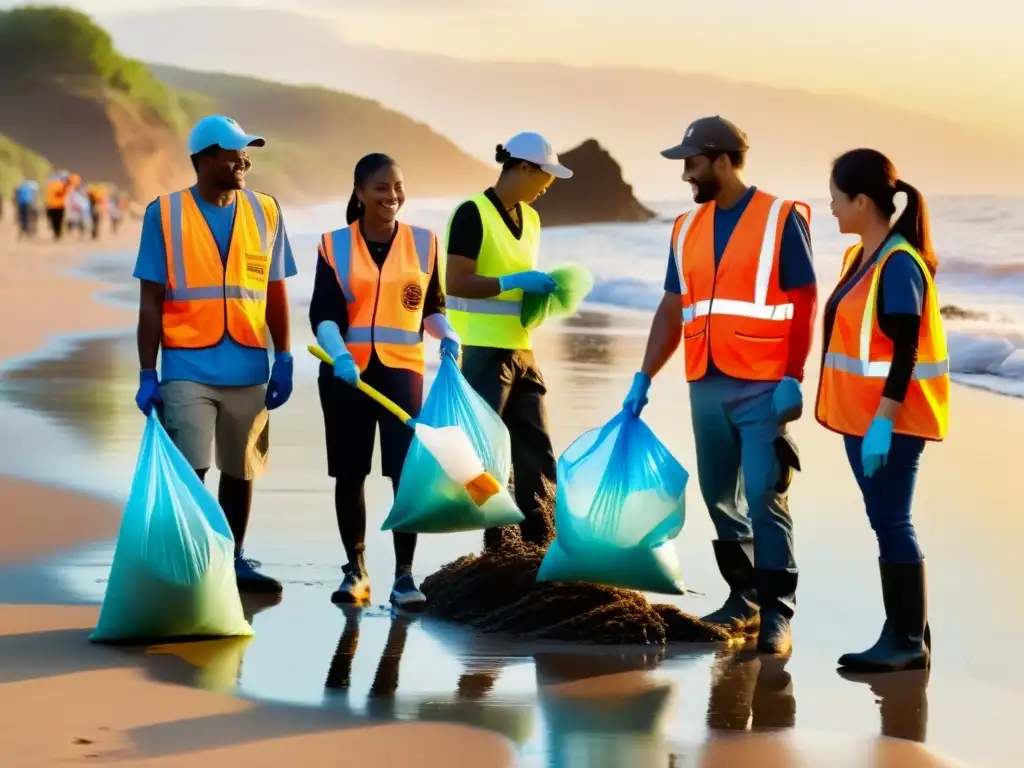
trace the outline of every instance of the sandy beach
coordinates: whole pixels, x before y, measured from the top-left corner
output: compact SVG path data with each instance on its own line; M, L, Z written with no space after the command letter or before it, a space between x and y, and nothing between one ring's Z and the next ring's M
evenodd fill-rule
M280 606L247 605L256 638L124 651L88 645L121 512L114 498L126 493L142 423L131 399L136 373L130 337L78 348L7 374L7 422L25 430L0 456L0 474L36 464L38 480L54 462L50 483L0 476L0 746L5 767L113 763L130 766L318 765L443 766L862 766L1014 765L1016 713L1024 703L1024 673L1012 650L1024 642L1024 621L1009 604L1024 523L1015 510L1024 482L1010 435L1024 424L1024 402L956 386L951 439L927 450L914 511L930 569L934 670L865 683L846 681L833 671L839 653L871 644L882 619L873 542L840 441L806 417L794 429L805 466L791 492L801 576L793 658L787 664L703 648L593 650L532 647L422 620L408 622L376 608L354 617L329 605L341 561L323 458L313 362L297 352L296 395L275 420L272 469L258 487L248 547L286 587ZM0 262L7 268L0 289L0 312L9 331L0 341L0 363L23 359L56 336L131 328L133 313L95 298L108 286L69 274L95 246L16 243L1 229ZM537 351L547 377L556 451L615 413L642 353L646 321L634 323L597 313L542 333ZM693 478L688 491L688 522L677 543L688 584L705 595L671 600L698 615L725 596L708 544L713 532ZM646 419L687 468L695 467L684 380L675 363L656 381ZM415 572L419 578L476 546L479 536L422 537ZM389 537L372 524L368 544L372 579L385 584L391 566ZM367 489L375 521L383 518L389 495L384 480L372 478ZM90 418L77 393L105 393L103 416ZM294 349L310 341L303 308L296 308ZM137 229L98 248L131 251ZM83 487L95 479L95 497L58 486ZM78 462L81 481L62 468ZM57 586L40 591L41 573Z

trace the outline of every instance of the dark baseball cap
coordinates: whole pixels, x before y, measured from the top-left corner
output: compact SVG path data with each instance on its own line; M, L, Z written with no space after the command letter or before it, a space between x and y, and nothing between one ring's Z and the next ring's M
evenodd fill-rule
M668 159L679 160L711 152L731 152L748 150L749 146L746 134L734 124L718 115L695 119L688 127L681 142L677 145L662 151L661 155Z

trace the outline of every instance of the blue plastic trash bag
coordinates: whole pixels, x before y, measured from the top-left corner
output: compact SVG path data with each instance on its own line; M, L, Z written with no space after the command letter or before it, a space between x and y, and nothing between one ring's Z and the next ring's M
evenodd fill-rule
M511 444L508 430L498 415L468 383L452 359L444 356L416 423L431 428L458 427L466 436L477 467L490 473L502 488L479 506L463 485L444 470L437 456L449 464L452 458L451 454L437 448L440 432L418 429L405 460L396 498L382 529L413 533L449 533L475 530L520 523L524 518L507 489L511 471Z
M246 636L254 634L244 616L235 578L233 537L222 510L160 424L154 409L147 419L135 473L119 533L110 574L97 625L89 640L100 642L167 639L194 636Z
M685 490L689 475L643 421L623 411L602 427L582 434L561 456L557 463L557 485L555 509L556 540L552 543L540 567L537 581L578 581L666 594L682 594L686 592L673 542L685 522Z

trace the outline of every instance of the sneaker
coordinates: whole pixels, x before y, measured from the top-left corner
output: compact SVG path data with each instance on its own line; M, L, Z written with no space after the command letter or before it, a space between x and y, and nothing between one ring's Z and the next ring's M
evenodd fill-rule
M344 577L338 588L332 595L331 599L334 604L345 605L364 605L370 601L370 583L362 568L356 567L347 564L343 567Z
M260 562L249 558L245 558L241 552L235 559L235 567L236 579L239 590L252 593L273 593L280 594L283 590L281 583L270 577L260 573L257 569L263 566Z
M406 570L397 575L391 592L390 601L395 607L411 609L422 608L426 602L426 597L418 588L411 574Z

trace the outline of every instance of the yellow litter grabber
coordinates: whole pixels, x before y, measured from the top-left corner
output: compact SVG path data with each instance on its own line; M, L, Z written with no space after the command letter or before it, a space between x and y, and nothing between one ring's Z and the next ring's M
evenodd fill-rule
M441 467L446 475L463 486L477 505L482 505L501 490L501 486L496 479L484 469L483 463L464 431L456 426L435 428L417 422L403 409L364 381L359 380L357 388L415 431L415 436ZM318 345L312 344L307 347L311 354L328 365L333 365L334 361L329 354Z

